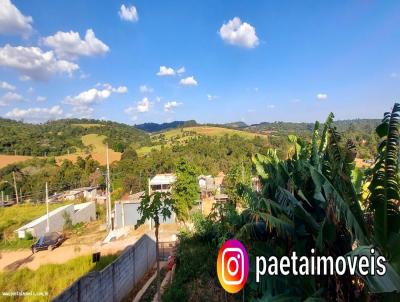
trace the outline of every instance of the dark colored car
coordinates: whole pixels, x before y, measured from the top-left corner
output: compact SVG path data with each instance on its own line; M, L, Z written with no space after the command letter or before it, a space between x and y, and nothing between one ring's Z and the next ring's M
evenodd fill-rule
M50 233L46 233L39 238L31 247L32 253L36 253L37 251L44 250L52 250L57 247L61 245L65 238L63 234L58 232L48 232Z

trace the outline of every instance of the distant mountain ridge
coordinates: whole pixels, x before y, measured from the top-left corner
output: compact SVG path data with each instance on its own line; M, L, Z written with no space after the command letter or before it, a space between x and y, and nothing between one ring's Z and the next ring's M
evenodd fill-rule
M160 123L162 124L157 123L153 123L153 122L134 125L135 128L148 132L152 133L155 132L159 132L165 130L172 129L180 127L187 127L194 126L198 125L196 121L194 120L190 120L186 121L175 121L167 123Z

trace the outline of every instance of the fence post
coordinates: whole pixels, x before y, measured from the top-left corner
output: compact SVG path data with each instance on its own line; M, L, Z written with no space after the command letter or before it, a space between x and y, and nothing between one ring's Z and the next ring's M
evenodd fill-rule
M116 293L115 276L115 266L113 262L112 265L112 292L113 298L112 296L113 302L116 302L117 298L116 300Z
M134 285L136 281L135 270L135 264L136 260L135 257L135 253L136 247L133 247L131 251L132 251L133 267L133 272L132 270L133 276L132 281L133 279L133 285Z

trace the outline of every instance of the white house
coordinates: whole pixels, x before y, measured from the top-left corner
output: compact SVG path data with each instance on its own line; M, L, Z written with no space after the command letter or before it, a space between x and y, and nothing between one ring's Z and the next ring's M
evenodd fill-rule
M152 178L149 182L149 190L150 194L154 192L171 192L173 183L177 182L176 181L176 175L171 173L167 173L169 174L158 174Z

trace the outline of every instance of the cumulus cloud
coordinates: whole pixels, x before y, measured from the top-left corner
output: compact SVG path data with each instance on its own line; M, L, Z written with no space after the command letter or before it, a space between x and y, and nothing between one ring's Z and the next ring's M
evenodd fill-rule
M193 76L190 76L186 78L180 80L180 84L184 86L197 86L198 84L198 83L194 78Z
M74 116L80 118L91 118L94 111L94 108L87 106L77 106L72 109L73 113L72 116Z
M140 101L139 101L133 106L129 107L124 110L125 113L131 116L131 120L135 122L138 118L137 114L142 113L148 112L150 109L151 104L150 100L146 97L145 97Z
M39 47L26 47L20 46L14 47L7 44L3 47L0 47L0 66L12 69L18 72L23 79L43 80L47 80L52 76L56 74L66 74L70 75L80 67L77 64L64 60L57 59L52 51L43 52Z
M139 91L142 93L151 93L155 90L151 87L146 85L142 85L139 87Z
M328 97L329 96L325 93L319 93L319 95L318 93L316 97L317 99L318 100L323 101L327 99Z
M82 92L75 96L67 96L64 101L65 104L76 106L87 106L91 104L99 103L108 98L114 93L123 94L128 90L126 86L120 86L116 88L111 86L110 84L99 84L96 86L102 86L100 89L94 88Z
M12 90L13 92L16 88L16 87L12 85L7 82L3 81L0 81L0 89L8 90Z
M150 108L150 102L148 98L146 97L145 97L141 100L143 101L138 102L137 107L136 105L136 110L141 113L146 112L148 112Z
M126 6L123 4L122 4L118 13L121 19L122 20L130 22L137 22L139 18L138 13L136 7L132 5L130 6Z
M39 102L44 102L48 99L46 97L42 96L37 96L36 101Z
M208 94L207 93L207 97L209 101L216 100L218 97L219 96Z
M105 54L109 51L109 47L104 43L96 37L94 32L92 29L88 29L85 35L84 40L82 40L79 33L71 31L67 32L58 31L57 33L51 36L46 37L42 39L43 44L53 49L58 56L62 58L76 59L80 56L92 56Z
M24 109L15 108L11 111L8 112L4 115L8 118L19 120L24 120L32 122L44 122L44 121L56 119L64 117L63 111L59 105L54 106L49 108L38 108L40 107Z
M22 101L23 99L23 98L20 94L13 92L7 92L7 93L3 95L0 99L0 106L6 106L14 102Z
M9 35L21 35L26 38L32 31L32 26L33 20L31 16L25 16L21 13L17 7L12 4L10 0L0 0L0 34Z
M176 101L171 101L164 104L164 111L167 112L173 112L174 109L179 106L183 104Z
M253 48L259 45L259 40L256 34L255 28L251 25L245 22L242 22L239 17L234 17L233 19L222 25L219 31L219 34L222 39L229 44L243 47L248 48Z
M175 75L175 70L173 68L164 66L160 66L159 71L157 74L159 76L171 76Z
M176 71L177 73L178 74L182 74L186 72L184 71L186 71L184 66L183 66Z

